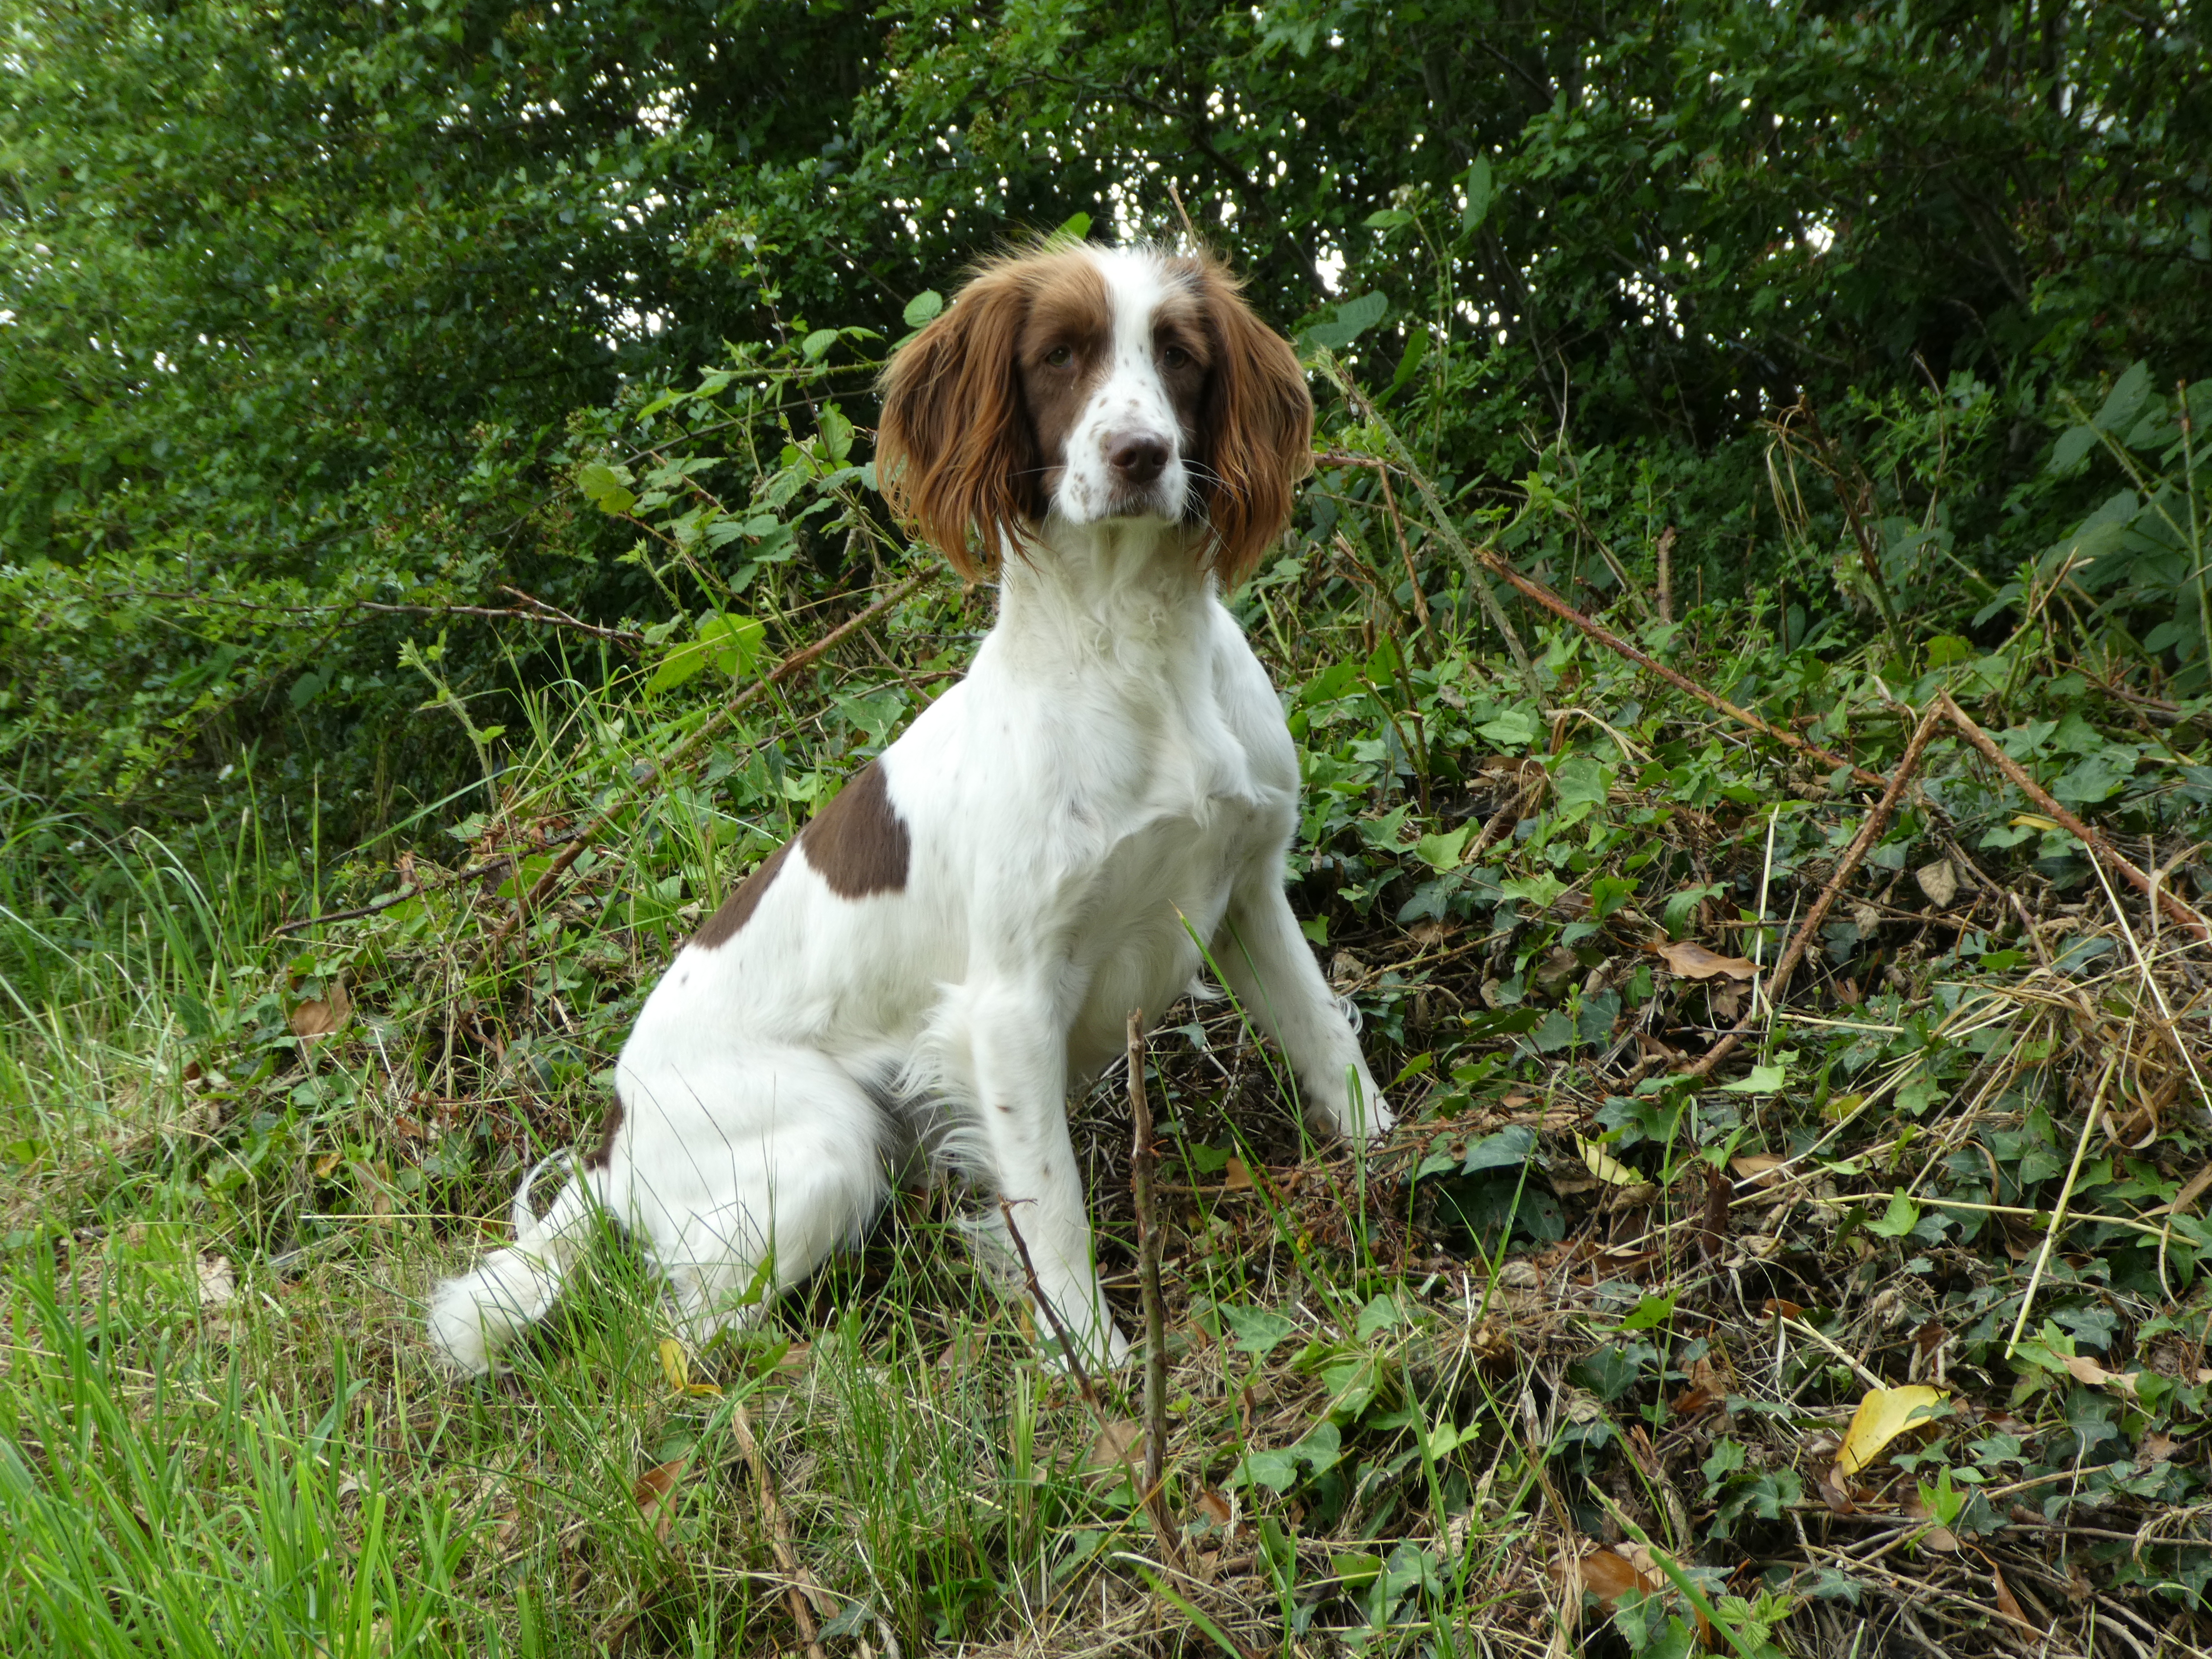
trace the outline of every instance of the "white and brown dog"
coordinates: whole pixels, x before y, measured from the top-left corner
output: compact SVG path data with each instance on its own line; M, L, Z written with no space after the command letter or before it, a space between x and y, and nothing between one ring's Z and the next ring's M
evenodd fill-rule
M1312 404L1297 359L1210 258L1057 243L991 263L891 363L884 378L878 473L891 503L964 574L996 574L1000 616L968 672L744 884L684 946L649 998L620 1057L605 1135L541 1219L517 1194L514 1243L436 1291L428 1324L438 1347L469 1371L548 1308L600 1208L642 1240L696 1338L744 1316L737 1302L763 1269L781 1291L866 1228L917 1142L941 1151L1011 1208L1044 1297L1094 1364L1127 1353L1101 1290L1065 1102L1122 1052L1130 1010L1155 1018L1185 991L1206 952L1252 1020L1287 1053L1314 1123L1358 1141L1387 1132L1393 1119L1285 900L1284 863L1297 819L1297 757L1275 691L1221 599L1279 536L1310 459Z

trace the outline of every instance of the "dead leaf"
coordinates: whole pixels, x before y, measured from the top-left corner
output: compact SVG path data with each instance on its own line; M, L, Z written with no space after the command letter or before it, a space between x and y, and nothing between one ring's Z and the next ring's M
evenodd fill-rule
M2208 1164L2185 1184L2170 1204L2159 1206L2148 1212L2154 1215L2168 1211L2175 1214L2186 1214L2208 1189L2212 1189L2212 1164Z
M642 1517L652 1526L655 1539L665 1542L675 1510L670 1498L688 1465L688 1457L670 1461L646 1472L635 1482L633 1494Z
M1255 1185L1249 1168L1241 1158L1231 1155L1224 1168L1223 1190L1232 1192L1251 1190Z
M350 999L341 980L331 983L325 1000L303 1001L292 1011L289 1025L295 1036L302 1039L318 1038L333 1034L343 1027L350 1013Z
M203 1309L220 1309L230 1305L236 1298L236 1283L234 1269L228 1258L220 1255L208 1254L198 1257L197 1271L198 1303Z
M1857 1513L1856 1506L1833 1462L1822 1463L1817 1486L1821 1498L1833 1514L1848 1516Z
M1232 1518L1232 1511L1229 1504L1218 1492L1210 1488L1202 1488L1197 1492L1197 1505L1217 1527L1228 1527Z
M2031 1625L2019 1602L2008 1588L2001 1571L1993 1562L1988 1562L1992 1576L1996 1607L2001 1616L2039 1636L2043 1633Z
M1901 1387L1870 1389L1861 1401L1837 1455L1838 1470L1845 1476L1857 1474L1869 1466L1892 1441L1910 1428L1927 1424L1933 1408L1947 1397L1930 1386L1914 1384Z
M1762 1304L1762 1316L1784 1319L1801 1319L1804 1311L1802 1306L1784 1298L1767 1298Z
M1723 957L1692 941L1664 942L1651 947L1677 976L1695 980L1706 980L1723 977L1747 981L1759 971L1753 963L1741 957Z
M1771 1188L1776 1184L1775 1171L1788 1161L1784 1155L1768 1153L1739 1155L1730 1160L1730 1167L1739 1178L1747 1181L1759 1188Z
M1428 921L1415 925L1409 931L1409 936L1419 945L1426 947L1439 945L1459 930L1455 926L1440 921Z
M2094 1387L2110 1387L2131 1397L2136 1394L2136 1380L2140 1372L2112 1372L2094 1359L2086 1355L2077 1355L2065 1359L2065 1370L2076 1380Z
M1915 881L1925 896L1937 909L1948 909L1956 896L1959 884L1958 876L1948 859L1939 859L1915 871Z
M1137 1458L1144 1437L1143 1425L1133 1419L1103 1424L1086 1455L1085 1468L1096 1469L1116 1469L1127 1468Z
M1600 1181L1616 1187L1629 1188L1645 1184L1644 1177L1620 1163L1598 1143L1576 1135L1575 1144L1585 1164Z
M1554 1559L1549 1575L1564 1587L1574 1590L1586 1589L1608 1608L1632 1591L1644 1595L1656 1591L1657 1583L1646 1577L1632 1561L1611 1549L1597 1549L1577 1560Z
M2154 1463L2170 1459L2181 1449L2183 1442L2157 1431L2146 1431L2137 1448L2135 1464L2139 1470L2147 1469Z

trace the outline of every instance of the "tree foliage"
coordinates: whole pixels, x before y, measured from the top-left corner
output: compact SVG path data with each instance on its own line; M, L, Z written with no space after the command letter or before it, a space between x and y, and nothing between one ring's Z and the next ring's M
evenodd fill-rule
M579 498L578 468L623 462L623 424L660 392L842 328L843 417L867 426L864 372L915 302L1000 240L1086 213L1097 235L1173 234L1182 213L1248 271L1260 307L1281 325L1343 346L1469 519L1549 489L1561 513L1517 554L1576 569L1595 544L1677 526L1683 565L1726 588L1795 576L1801 614L1833 609L1822 566L1858 515L1884 526L1873 599L1841 577L1844 605L1978 610L2113 482L2040 471L2051 436L2083 422L2134 362L2161 383L2203 373L2212 334L2212 108L2203 9L1966 4L1875 10L1710 0L1629 12L1571 3L951 6L569 1L534 4L15 3L0 82L0 622L9 670L0 725L12 769L36 796L139 816L192 811L228 767L331 771L329 795L366 826L474 768L459 731L413 712L423 684L398 647L450 623L446 671L465 696L496 696L545 671L542 652L451 607L502 608L510 586L594 619L657 623L713 603L742 562L661 582L623 554L635 532ZM1767 420L1802 405L1867 500L1762 517ZM827 514L793 532L793 597L847 578L850 520ZM702 465L811 434L817 404L749 404L745 444L700 439ZM2166 641L2166 668L2202 660L2202 629Z

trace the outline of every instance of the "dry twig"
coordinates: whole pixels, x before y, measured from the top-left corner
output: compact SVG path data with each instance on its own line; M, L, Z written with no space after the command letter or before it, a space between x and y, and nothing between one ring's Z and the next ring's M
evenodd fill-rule
M1816 900L1795 932L1765 992L1767 1006L1778 1009L1787 991L1789 981L1839 894L1881 833L1917 769L1942 713L1933 707L1920 720L1894 772ZM1683 1070L1684 1076L1705 1077L1737 1047L1759 1015L1756 1006L1698 1060Z
M774 1554L787 1579L784 1595L810 1659L825 1659L814 1615L820 1603L813 1598L828 1599L798 1559L777 1497L748 1414L742 1402L733 1402L731 1420L733 1436L753 1476Z
M2037 809L2078 839L2094 856L2118 872L2159 907L2171 920L2191 932L2200 942L2212 943L2212 923L2120 854L2100 832L2079 819L2038 785L2032 776L1989 737L1988 733L1963 712L1946 691L1938 693L1936 704L1974 747L2035 804Z

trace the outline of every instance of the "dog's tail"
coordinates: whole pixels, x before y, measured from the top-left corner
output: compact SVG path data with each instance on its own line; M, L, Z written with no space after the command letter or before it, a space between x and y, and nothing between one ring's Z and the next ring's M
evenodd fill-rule
M492 1368L492 1353L550 1309L574 1260L587 1238L596 1199L586 1177L580 1171L565 1186L543 1218L533 1215L530 1196L538 1177L550 1167L571 1157L565 1152L540 1161L522 1179L513 1204L514 1244L489 1253L473 1272L441 1283L432 1298L427 1322L433 1344L453 1367L467 1374L480 1374Z

